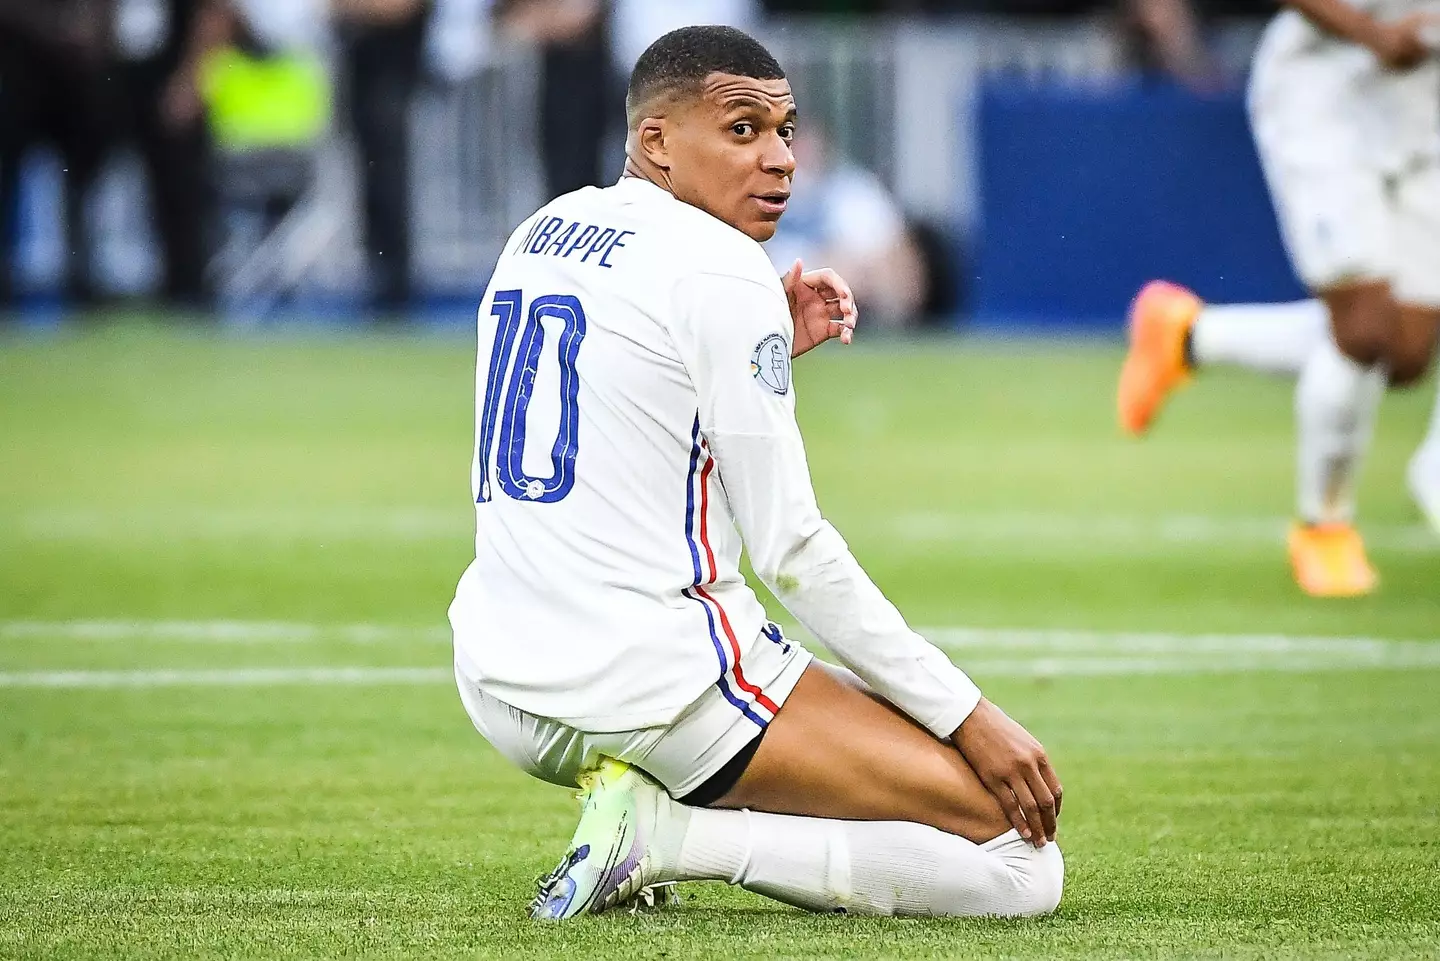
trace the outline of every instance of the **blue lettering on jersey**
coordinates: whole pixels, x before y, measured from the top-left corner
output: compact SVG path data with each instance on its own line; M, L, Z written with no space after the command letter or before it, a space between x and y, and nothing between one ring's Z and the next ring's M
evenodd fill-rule
M598 266L608 269L613 268L612 257L627 246L626 240L634 236L636 231L605 227L557 217L538 218L521 240L514 252L567 259L578 253L580 262L588 264L593 256Z
M614 237L616 233L615 228L605 227L599 234L597 238L589 247L581 258L581 262L587 262L590 256L606 246Z
M601 258L600 263L602 267L609 268L614 266L608 262L608 258L617 250L625 246L624 242L625 238L634 235L634 231L625 230L620 232L610 244Z
M519 243L510 253L517 254L527 249L540 229L541 225L545 222L545 218L536 217L532 223L529 230Z
M578 236L565 251L562 256L567 258L573 253L580 248L591 242L599 231L598 226L587 224L580 232Z
M575 222L570 222L555 240L551 244L547 246L545 253L552 256L560 254L566 244L571 241L580 225Z
M544 226L540 229L533 242L526 248L526 252L533 254L538 253L545 247L564 222L563 218L553 217L548 219Z

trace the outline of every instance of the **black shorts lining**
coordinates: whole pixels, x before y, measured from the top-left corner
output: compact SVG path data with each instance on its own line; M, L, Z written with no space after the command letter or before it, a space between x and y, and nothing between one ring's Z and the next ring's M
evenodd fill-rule
M759 748L765 734L765 729L757 729L755 736L715 773L696 788L684 796L678 799L680 803L693 807L709 807L726 795L739 781Z

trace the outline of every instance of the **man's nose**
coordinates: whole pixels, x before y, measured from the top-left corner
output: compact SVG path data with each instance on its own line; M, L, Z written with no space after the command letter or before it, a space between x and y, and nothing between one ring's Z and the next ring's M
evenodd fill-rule
M770 138L761 159L762 165L766 172L780 174L787 177L793 176L796 166L795 158L790 145L777 134Z

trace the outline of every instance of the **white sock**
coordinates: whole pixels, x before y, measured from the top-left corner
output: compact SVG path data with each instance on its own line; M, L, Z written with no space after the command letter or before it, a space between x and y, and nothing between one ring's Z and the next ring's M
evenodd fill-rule
M1013 831L983 845L916 823L846 821L727 810L688 809L689 817L674 862L675 880L721 880L806 910L874 915L970 916L1030 916L1049 913L1059 904L1063 886L1063 858L1056 844L1037 850Z
M1193 327L1192 342L1193 354L1198 365L1230 364L1269 373L1298 374L1309 356L1329 334L1329 311L1321 300L1310 300L1279 304L1250 304L1205 306Z
M1413 459L1417 472L1423 472L1440 480L1440 396L1437 396L1431 415L1431 419L1427 434ZM1437 386L1440 386L1440 377L1436 377Z
M1219 304L1204 308L1195 322L1191 343L1197 365L1235 365L1267 373L1299 373L1309 356L1329 334L1331 314L1320 300L1301 300L1291 304Z
M1431 416L1431 422L1426 438L1413 456L1408 466L1407 481L1412 495L1436 532L1440 532L1440 397L1437 397Z
M1382 365L1367 367L1345 356L1327 336L1306 362L1297 385L1295 400L1297 427L1297 488L1299 517L1307 523L1350 522L1354 515L1356 482L1360 463L1368 446L1387 381Z

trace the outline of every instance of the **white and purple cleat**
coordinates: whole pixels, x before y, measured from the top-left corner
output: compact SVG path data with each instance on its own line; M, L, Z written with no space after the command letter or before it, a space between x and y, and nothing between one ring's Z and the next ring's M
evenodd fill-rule
M529 907L529 917L539 920L564 920L583 913L597 913L622 904L657 906L673 900L673 887L659 882L659 865L650 853L650 834L657 820L658 808L671 803L664 790L635 768L613 759L605 759L596 767L583 773L579 779L583 802L581 818L567 852L555 869L538 883L539 891Z

